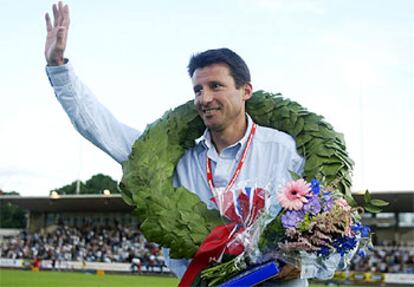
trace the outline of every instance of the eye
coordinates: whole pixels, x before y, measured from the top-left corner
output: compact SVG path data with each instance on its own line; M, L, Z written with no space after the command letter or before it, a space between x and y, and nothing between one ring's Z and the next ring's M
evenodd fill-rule
M223 86L219 83L215 82L211 84L211 88L214 90L216 90L222 87Z
M194 90L194 93L196 97L200 95L201 95L202 91L202 88L200 87L196 87L192 90Z

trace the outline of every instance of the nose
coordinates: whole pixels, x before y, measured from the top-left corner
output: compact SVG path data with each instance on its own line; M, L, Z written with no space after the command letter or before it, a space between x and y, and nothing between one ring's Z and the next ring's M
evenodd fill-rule
M199 96L197 98L200 104L204 106L207 105L213 100L213 96L212 92L211 92L207 90L203 90Z

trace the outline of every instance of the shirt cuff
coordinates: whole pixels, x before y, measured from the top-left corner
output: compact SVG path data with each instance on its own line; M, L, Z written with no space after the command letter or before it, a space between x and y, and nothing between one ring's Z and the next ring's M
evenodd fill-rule
M73 68L71 64L68 59L65 59L65 61L63 65L53 66L46 66L46 72L49 79L51 85L55 87L58 86L63 86L71 82L70 80L71 76L70 76L73 72Z

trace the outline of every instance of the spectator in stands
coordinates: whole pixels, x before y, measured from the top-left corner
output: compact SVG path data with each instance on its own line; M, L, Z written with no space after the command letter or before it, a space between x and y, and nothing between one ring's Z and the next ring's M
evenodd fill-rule
M16 238L12 238L2 243L0 252L3 257L17 259L30 259L36 257L45 260L52 260L51 264L52 268L59 268L62 261L73 261L104 262L108 263L115 262L130 262L135 257L139 259L141 263L141 270L145 253L148 258L146 265L148 271L154 271L161 267L158 259L163 257L158 246L154 244L146 242L141 233L130 228L119 225L115 227L95 227L85 226L80 228L63 225L57 227L52 233L29 233L23 232Z
M14 259L28 259L34 264L33 258L40 260L51 260L52 268L59 269L63 261L96 262L123 262L131 264L131 272L138 265L137 272L142 272L142 266L145 266L145 271L150 272L158 271L163 272L165 266L164 257L157 245L146 241L140 232L133 228L119 225L112 227L97 227L85 226L78 228L64 225L58 226L52 233L28 233L24 231L15 237L4 240L1 244L0 253L2 257ZM414 248L407 245L401 246L385 243L385 245L376 247L371 253L364 257L355 256L349 270L362 272L401 273L414 273Z
M131 270L134 274L136 272L141 273L141 269L142 267L141 263L141 259L137 257L133 257L131 263Z

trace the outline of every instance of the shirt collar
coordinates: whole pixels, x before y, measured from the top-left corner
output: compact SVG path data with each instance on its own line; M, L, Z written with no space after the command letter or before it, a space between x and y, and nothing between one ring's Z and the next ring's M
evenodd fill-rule
M247 123L247 127L246 131L244 135L240 140L233 144L225 148L224 150L232 148L238 145L240 147L244 145L247 141L249 135L253 125L253 121L250 116L246 113ZM214 146L211 140L211 135L208 129L206 129L201 137L195 140L197 144L201 144L208 150L209 150L215 147ZM239 153L240 152L236 153L239 154Z

